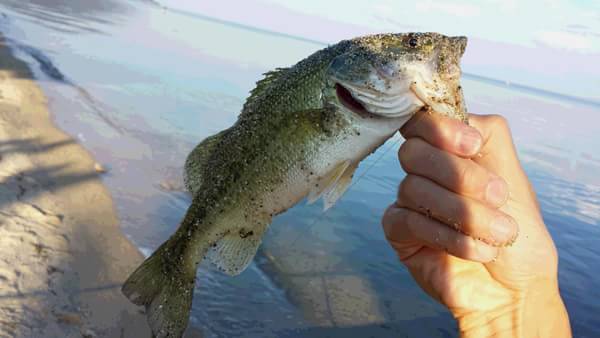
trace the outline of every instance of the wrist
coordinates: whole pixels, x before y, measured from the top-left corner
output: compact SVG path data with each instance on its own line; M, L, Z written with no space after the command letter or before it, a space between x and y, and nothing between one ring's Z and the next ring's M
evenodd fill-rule
M543 290L537 289L515 296L513 301L495 309L483 312L473 312L457 317L461 338L481 338L485 337L510 338L526 338L535 337L544 338L548 337L565 338L571 337L571 333L568 315L563 302L556 286L553 290Z

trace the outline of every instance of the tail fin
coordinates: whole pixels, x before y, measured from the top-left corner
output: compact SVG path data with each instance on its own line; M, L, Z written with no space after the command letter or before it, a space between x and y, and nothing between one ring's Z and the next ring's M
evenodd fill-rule
M132 273L122 287L122 292L129 300L138 305L144 305L147 312L147 319L155 338L172 337L180 338L187 327L194 289L196 270L198 263L191 255L193 254L188 242L176 239L180 238L177 233L164 243Z

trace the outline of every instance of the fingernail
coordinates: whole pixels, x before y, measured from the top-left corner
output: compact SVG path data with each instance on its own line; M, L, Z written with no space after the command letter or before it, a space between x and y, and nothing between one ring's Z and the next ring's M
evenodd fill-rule
M505 243L510 241L513 237L513 230L514 226L511 220L505 216L499 214L492 222L490 226L490 233L494 240L498 243Z
M496 257L498 253L498 248L490 246L481 242L477 241L476 245L478 257L480 261L485 262L489 262L493 261Z
M481 145L481 137L479 133L474 129L469 127L465 127L462 132L459 133L458 140L458 145L459 149L463 154L468 155L474 155L479 149Z
M493 177L489 182L486 189L486 200L490 203L495 206L499 206L503 205L506 201L508 193L507 185L503 179L499 177Z

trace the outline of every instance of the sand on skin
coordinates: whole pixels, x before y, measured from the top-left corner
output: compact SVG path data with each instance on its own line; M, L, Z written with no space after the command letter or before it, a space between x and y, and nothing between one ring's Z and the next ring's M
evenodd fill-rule
M71 138L53 126L47 108L46 99L33 80L26 64L14 58L0 36L0 337L150 337L144 314L120 293L120 286L129 273L143 260L142 255L121 233L109 193L100 181L93 158Z

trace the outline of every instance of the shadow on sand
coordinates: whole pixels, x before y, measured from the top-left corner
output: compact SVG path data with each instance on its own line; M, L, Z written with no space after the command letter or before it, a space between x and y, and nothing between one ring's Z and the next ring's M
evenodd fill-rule
M121 233L110 197L93 166L94 161L75 141L51 126L43 101L37 91L32 74L24 62L13 57L0 35L0 70L3 89L18 92L31 98L20 103L11 93L0 93L0 215L10 226L0 223L6 235L20 237L22 244L12 241L12 247L0 248L1 269L0 274L0 312L7 315L0 319L0 334L23 337L38 336L56 337L86 335L84 328L91 328L96 336L109 337L151 337L143 311L129 302L120 292L120 285L143 258L139 252ZM198 331L191 329L186 337L201 337ZM27 261L33 266L25 266Z

